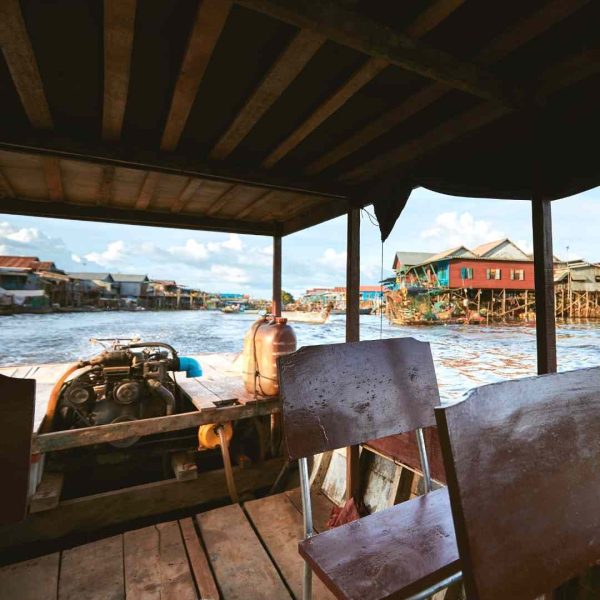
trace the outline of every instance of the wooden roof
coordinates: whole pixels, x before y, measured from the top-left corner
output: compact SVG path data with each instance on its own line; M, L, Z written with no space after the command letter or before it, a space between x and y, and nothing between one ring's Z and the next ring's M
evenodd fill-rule
M345 213L349 205L364 205L380 198L385 180L471 196L530 198L533 179L542 177L547 194L556 198L598 185L600 167L589 147L600 135L600 42L597 35L600 3L587 0L522 0L518 2L467 2L463 0L319 0L201 0L55 0L4 0L0 5L0 95L2 107L0 138L0 212L263 234L287 234Z

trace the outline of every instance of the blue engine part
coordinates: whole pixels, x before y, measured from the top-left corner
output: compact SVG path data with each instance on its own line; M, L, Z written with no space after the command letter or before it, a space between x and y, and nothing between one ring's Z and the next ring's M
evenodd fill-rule
M200 364L196 359L189 357L179 356L179 371L186 371L186 378L201 377L203 373Z

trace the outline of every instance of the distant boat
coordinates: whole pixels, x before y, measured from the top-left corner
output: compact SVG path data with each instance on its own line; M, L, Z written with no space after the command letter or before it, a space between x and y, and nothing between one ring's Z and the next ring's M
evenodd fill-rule
M227 305L221 309L221 312L225 314L233 314L240 313L241 309L240 305Z
M326 323L332 310L332 306L329 306L319 312L297 311L282 311L281 316L292 322L297 322L313 324L322 324Z

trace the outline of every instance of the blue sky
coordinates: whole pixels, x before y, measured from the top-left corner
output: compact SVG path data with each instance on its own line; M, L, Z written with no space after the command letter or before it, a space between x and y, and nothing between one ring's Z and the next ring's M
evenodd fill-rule
M270 292L272 250L270 238L132 226L0 215L0 254L34 255L56 262L59 267L69 271L81 270L146 273L153 278L175 279L180 283L210 291L246 292L256 297L268 297ZM459 198L416 189L384 247L384 276L390 275L395 250L436 251L458 245L471 246L509 236L527 251L531 251L531 219L529 202ZM283 287L297 295L309 287L344 285L346 228L344 217L283 238ZM553 203L554 251L561 258L583 258L600 262L600 237L598 233L600 210L600 188ZM361 284L374 284L379 280L381 271L381 244L378 230L363 212L361 227Z

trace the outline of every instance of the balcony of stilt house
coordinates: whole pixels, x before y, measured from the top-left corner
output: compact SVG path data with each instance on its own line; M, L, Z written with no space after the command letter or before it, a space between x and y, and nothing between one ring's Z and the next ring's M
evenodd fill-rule
M532 208L538 372L543 375L557 370L551 212L552 201L598 186L600 171L593 149L600 135L600 58L597 36L600 4L583 0L540 0L494 5L442 0L423 3L303 2L296 0L204 0L197 2L86 0L78 3L6 0L0 4L1 81L3 126L0 135L0 213L270 236L273 241L273 314L281 313L282 244L286 236L337 217L348 216L346 347L359 340L360 209L372 203L385 241L416 186L461 196L526 200ZM2 497L0 598L301 598L311 578L304 557L315 571L313 596L327 597L322 580L342 598L359 588L375 597L383 571L391 587L401 571L410 587L379 597L405 597L430 562L423 559L423 541L433 554L456 522L457 543L415 597L461 595L456 569L460 566L470 598L515 598L549 591L599 558L594 536L582 526L595 525L597 506L582 493L598 489L586 447L572 446L595 420L577 420L577 426L557 434L558 410L544 410L546 429L565 443L543 446L554 466L563 464L555 450L568 450L570 475L557 471L561 501L578 509L577 522L554 511L546 520L543 501L511 527L501 503L484 513L488 523L503 525L497 540L515 540L511 550L497 556L522 560L484 563L466 542L478 515L462 492L465 480L484 507L481 491L499 483L511 463L500 442L483 457L494 472L463 478L475 449L468 441L492 439L476 432L480 419L462 420L460 411L439 412L441 447L427 431L424 445L405 435L374 444L367 437L327 448L310 475L301 469L305 501L299 505L295 465L278 445L281 405L278 397L248 401L222 363L212 377L196 381L187 412L125 423L32 434L35 395L47 393L51 381L34 369L1 378L0 458L6 483ZM64 451L89 449L135 437L146 438L253 419L267 423L264 456L252 464L227 466L227 457L203 471L182 457L170 461L156 481L74 496L44 467ZM353 532L366 531L387 514L402 515L408 531L434 531L426 519L414 528L417 511L443 499L444 535L412 539L421 549L365 574ZM296 548L305 535L321 533L334 505L365 506L375 513L302 543L302 558ZM501 396L507 420L524 412L513 402L543 399L544 378ZM416 499L423 446L430 452L433 479L443 483L442 454L450 485ZM543 488L536 471L523 469L526 478L511 497L497 493L507 504ZM313 551L346 538L333 563L356 565L341 575L349 586L341 589L330 554ZM482 580L497 568L512 588L503 597ZM370 540L372 546L404 531L396 522ZM311 533L305 504L310 483L315 506ZM536 465L535 444L524 444L525 465ZM551 400L562 410L572 399L568 389ZM81 474L81 487L98 483L93 471ZM342 415L349 407L335 395L330 406ZM357 424L368 407L354 396ZM406 415L399 409L381 427L402 421ZM384 359L374 366L397 367ZM523 540L518 532L536 531ZM461 439L460 426L472 436Z

